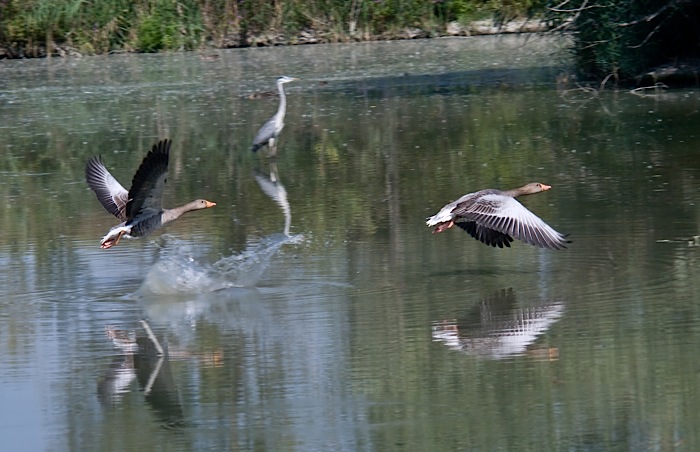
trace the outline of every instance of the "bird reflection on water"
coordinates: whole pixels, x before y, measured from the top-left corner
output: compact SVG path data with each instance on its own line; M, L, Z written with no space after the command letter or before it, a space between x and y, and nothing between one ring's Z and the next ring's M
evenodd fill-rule
M273 161L269 163L269 172L268 174L256 169L253 176L263 192L279 205L284 215L285 223L283 233L285 236L290 237L291 217L291 210L286 190L279 178L277 163Z
M443 342L450 348L474 355L496 359L525 354L545 359L557 359L558 349L554 347L538 346L536 342L564 313L564 303L558 300L546 301L525 306L518 306L515 294L512 289L504 289L497 292L478 303L463 318L437 321L433 322L432 331L433 340Z
M209 353L189 353L185 350L162 348L160 341L155 335L146 321L142 320L143 332L139 330L118 330L108 325L106 329L107 338L111 339L118 353L98 382L97 386L99 398L104 405L119 406L125 395L134 390L143 394L144 401L148 403L164 425L169 428L183 427L185 423L184 411L180 401L177 386L170 367L170 359L195 359L204 367L219 367L224 357L219 349ZM135 380L139 385L134 385Z

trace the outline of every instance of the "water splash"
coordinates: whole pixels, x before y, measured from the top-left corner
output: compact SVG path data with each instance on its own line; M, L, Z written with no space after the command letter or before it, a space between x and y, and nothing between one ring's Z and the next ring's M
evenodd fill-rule
M241 253L224 257L212 264L201 261L197 254L201 249L190 243L171 238L162 247L159 260L150 269L137 293L142 296L151 295L181 295L207 293L223 289L238 287L253 287L258 284L264 273L269 267L273 258L285 245L302 243L305 238L301 235L288 236L283 234L274 234L248 244L248 248Z

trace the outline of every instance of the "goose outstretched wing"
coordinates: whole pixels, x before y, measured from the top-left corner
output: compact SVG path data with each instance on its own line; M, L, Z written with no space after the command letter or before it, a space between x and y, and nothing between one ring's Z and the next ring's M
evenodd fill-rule
M164 139L155 144L143 160L132 181L128 196L129 200L126 206L126 215L128 219L132 219L136 217L145 215L148 216L159 213L162 209L162 200L165 184L167 181L167 174L169 159L169 153L172 141L168 139Z
M513 198L499 194L488 194L481 197L478 202L471 203L462 209L458 205L454 211L455 216L461 218L456 222L474 222L482 227L504 234L534 246L559 250L565 248L568 242L565 236L555 230ZM481 231L482 237L495 241L497 245L503 241L501 237ZM468 232L480 240L485 241L475 236L478 230L474 228L474 233L463 227Z
M126 206L129 198L127 190L114 178L106 168L100 155L92 157L86 162L85 175L88 186L94 191L99 201L107 211L121 220L126 220Z

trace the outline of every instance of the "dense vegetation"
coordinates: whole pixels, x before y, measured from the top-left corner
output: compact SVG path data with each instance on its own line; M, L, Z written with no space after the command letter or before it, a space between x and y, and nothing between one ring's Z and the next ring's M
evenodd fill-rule
M198 48L203 46L230 47L298 42L300 36L307 36L306 42L334 42L346 40L363 40L381 37L398 37L400 29L413 28L421 30L422 35L429 36L443 33L446 23L496 15L506 18L527 14L535 8L544 4L544 0L250 0L106 0L91 2L84 0L0 0L0 44L9 56L35 56L74 50L84 54L102 53L121 50L147 52Z
M600 79L612 78L616 81L630 80L656 68L655 78L668 78L674 76L688 79L697 84L698 59L700 53L700 2L687 0L565 0L550 4L548 10L552 18L559 23L560 29L575 32L574 46L573 50L579 70L589 77ZM660 71L662 64L667 66Z
M551 24L554 31L574 32L573 51L580 70L585 76L600 79L629 80L655 67L670 63L688 68L685 75L694 78L696 65L689 64L700 52L700 2L684 0L289 0L104 0L91 2L86 0L0 0L0 57L40 56L71 53L92 54L119 51L152 52L166 50L187 50L208 47L230 47L438 36L445 34L449 24L470 22L477 19L490 18L503 22L516 17L539 17Z

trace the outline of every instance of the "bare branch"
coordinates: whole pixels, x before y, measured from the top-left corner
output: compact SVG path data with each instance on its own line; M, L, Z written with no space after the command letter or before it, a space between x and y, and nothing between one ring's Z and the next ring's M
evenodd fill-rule
M566 29L570 24L574 24L576 20L577 20L581 13L582 9L579 9L574 16L565 21L550 31L552 33L557 31L560 29ZM554 8L549 8L555 12L562 12L566 10L562 10L554 9L560 7L564 5L570 1L566 0L561 3ZM584 0L583 5L582 3L581 8L585 8L589 0ZM575 11L574 9L570 11Z
M597 89L586 86L583 86L577 83L577 88L569 89L565 90L560 93L560 97L565 101L572 104L577 104L584 105L588 103L592 100L599 97L599 93ZM576 97L577 94L581 94L581 98Z
M565 20L560 24L553 28L549 30L547 30L547 33L552 34L560 30L565 30L573 24L573 20L569 18Z
M563 2L559 4L552 8L550 8L548 9L555 10L560 9L562 7L566 4L569 3L570 0L564 0Z
M609 42L611 41L609 40L600 40L596 41L589 41L587 45L582 47L583 50L587 50L587 49L595 47L595 46Z
M663 6L655 12L644 17L638 20L619 24L617 26L621 27L625 27L638 24L642 22L649 22L655 19L659 15L668 9L682 3L685 3L689 0L672 0Z
M601 91L604 89L607 82L610 78L611 77L615 76L616 78L616 74L614 73L610 73L604 78L600 85L600 86L599 90Z
M665 23L669 18L667 18L667 19L658 24L645 38L640 44L633 46L629 46L629 48L634 49L642 47Z
M547 8L551 11L561 13L579 13L586 10L590 9L599 8L606 8L608 6L595 4L597 5L586 6L589 0L585 0L580 7L571 9L561 9L562 6L569 2L569 0L565 0L565 1L554 7Z
M655 94L657 94L664 89L668 89L668 86L660 82L658 82L651 86L640 87L630 90L630 93L642 97L647 97L652 95L646 94L646 90L654 90Z

